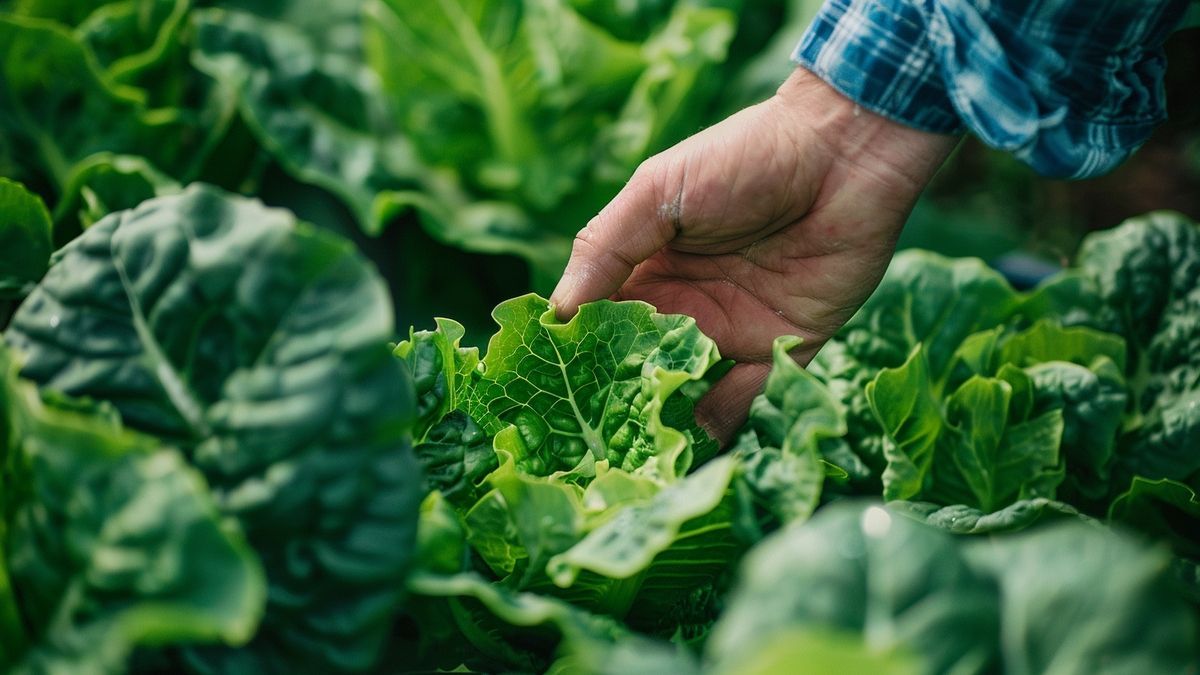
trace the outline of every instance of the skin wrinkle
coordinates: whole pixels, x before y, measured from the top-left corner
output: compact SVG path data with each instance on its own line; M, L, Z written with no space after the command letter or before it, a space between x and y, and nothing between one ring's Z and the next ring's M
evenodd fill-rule
M781 311L772 309L761 297L761 293L740 283L729 284L729 279L733 274L728 267L728 262L739 263L741 258L731 259L725 256L705 256L697 254L688 254L688 258L700 264L715 266L719 274L706 273L702 276L675 265L664 269L659 265L644 264L629 286L637 287L686 277L692 281L713 283L718 282L724 283L745 293L745 298L765 309L773 319L782 318L781 323L792 330L780 329L780 333L795 332L795 328L802 328L803 322L787 316ZM802 329L798 334L811 341L829 326L840 324L843 315L849 313L843 306L835 305L826 300L807 294L792 294L792 300L810 300L825 306L824 310L801 309L795 306L791 311L804 316L804 321L819 326L820 330ZM794 269L783 271L775 275L783 277L789 274L803 274ZM769 353L769 344L761 347L761 353ZM713 297L711 293L705 293L706 297ZM749 261L752 266L758 265ZM753 279L758 277L747 275Z
M687 179L687 165L684 163L678 189L676 193L674 201L672 202L670 214L672 218L673 239L679 237L683 231L682 218L684 207L684 202L685 190Z
M806 340L801 349L809 349L813 352L826 341L822 331L815 331L765 303L758 295L726 274L720 277L688 279L685 284L719 304L720 300L703 286L707 284L722 284L738 289L759 306L761 310L790 329L782 332L798 335ZM815 317L819 315L836 315L845 309L833 306L823 299L813 296L794 296L798 299L807 300L826 306L829 310L822 312L798 312L807 316L810 324L816 323ZM739 354L739 362L755 362L770 363L772 356L769 346L766 350ZM720 315L726 330L733 331L734 327L731 318L726 315ZM613 299L633 299L639 296L628 296L620 292ZM675 278L658 272L654 278ZM701 327L708 332L712 327ZM634 289L639 284L633 284Z
M810 189L808 193L803 195L795 194L797 186L812 185L813 181L804 179L804 164L800 162L792 162L790 167L791 173L790 178L786 184L785 201L790 204L807 203L814 203L816 195ZM790 133L784 131L784 135L789 137L788 141L800 152L800 147ZM777 219L783 219L790 215L790 209L778 215ZM797 219L793 218L793 222Z
M795 333L809 342L820 336L819 332L815 332L798 321L786 315L783 311L770 307L761 297L761 293L737 281L718 261L717 266L722 272L724 280L740 289L766 310L777 316L793 329ZM824 315L837 315L846 310L845 306L838 306L820 297L810 295L792 294L792 300L808 300L825 306ZM746 260L745 262L761 269L766 269L754 262ZM772 350L768 349L766 353L769 359ZM811 320L813 313L806 313ZM775 273L781 276L785 273Z
M673 250L708 254L730 252L759 241L796 223L804 213L796 213L797 200L792 193L795 186L814 182L800 179L807 166L804 162L784 162L779 155L782 144L795 144L794 140L790 137L779 143L769 143L767 149L770 155L762 160L764 165L773 165L768 173L778 176L790 171L792 179L781 183L787 186L787 196L775 212L764 218L764 224L755 230L731 239L728 233L720 230L705 236L685 235L672 241L670 245ZM712 222L727 222L745 216L738 204L746 201L736 199L736 194L747 180L744 172L736 171L730 177L729 172L738 165L757 164L756 160L748 155L749 146L722 140L721 142L729 151L738 153L740 159L733 167L722 165L720 180L712 180L713 188L702 184L687 193L700 195L701 203L697 209L686 209L690 212L706 213L708 201L714 201L720 210L719 215L705 219ZM718 191L716 187L720 188L721 197L712 197ZM759 185L758 181L751 180L750 185ZM686 168L686 162L680 164Z
M793 214L796 204L811 203L813 200L811 195L801 198L794 194L797 185L811 185L812 181L801 180L806 165L802 162L785 162L781 157L780 143L773 143L770 148L772 164L784 166L773 166L771 173L781 175L787 170L790 174L789 180L782 182L785 190L781 206L761 231L765 235L773 234L797 223L802 215ZM791 143L797 150L801 147L788 129L776 132L787 137L784 142ZM751 243L762 242L768 238L764 236Z
M585 248L589 248L596 251L598 256L611 256L619 260L620 256L610 249L598 247L592 240L591 236L583 234L590 231L585 228L576 238L575 245ZM595 262L585 262L583 270L578 271L579 276L583 281L600 276L608 277L610 281L619 281L612 278L611 274L608 269Z
M813 333L808 329L782 312L771 307L762 300L757 294L753 293L743 285L727 275L723 280L724 282L734 286L749 296L763 309L774 315L787 325L794 330L796 334L808 340L812 338ZM757 356L765 362L769 362L771 358L771 353L769 350ZM756 355L750 355L746 358L751 358Z

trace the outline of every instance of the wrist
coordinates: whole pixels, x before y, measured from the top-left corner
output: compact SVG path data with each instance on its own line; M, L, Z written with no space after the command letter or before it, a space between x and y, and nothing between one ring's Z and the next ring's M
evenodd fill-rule
M798 133L809 135L824 146L832 161L846 163L867 174L887 187L915 199L960 140L962 135L936 133L911 127L862 107L807 69L799 66L780 87L771 103L779 108L779 112Z

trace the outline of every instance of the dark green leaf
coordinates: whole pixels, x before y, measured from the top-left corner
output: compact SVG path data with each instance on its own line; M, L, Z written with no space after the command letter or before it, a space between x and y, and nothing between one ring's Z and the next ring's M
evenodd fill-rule
M177 196L149 200L134 210L111 214L62 251L50 272L17 313L6 337L28 355L25 375L67 394L111 401L128 426L180 445L209 481L221 510L239 520L267 569L271 597L263 629L248 650L205 653L197 658L213 668L287 669L289 663L324 669L358 669L371 664L402 596L401 583L411 555L420 490L418 470L406 438L413 413L411 384L385 344L391 331L390 303L383 284L346 242L294 222L289 213L198 185Z
M341 54L320 51L313 37L288 24L270 21L248 13L213 9L194 12L197 48L193 53L194 66L209 75L237 101L242 117L262 145L297 180L321 187L342 198L367 233L379 232L376 197L382 191L410 187L424 172L407 140L396 134L376 92L376 81L361 62Z
M902 367L882 370L865 388L865 395L883 428L883 453L887 461L887 467L883 474L883 497L888 500L913 498L924 490L934 458L937 439L943 425L939 405L932 389L932 379L924 349L916 347Z
M737 585L707 647L708 656L719 663L739 664L752 658L783 632L800 630L862 635L870 653L883 654L906 650L920 665L920 673L979 672L996 666L999 644L997 591L992 581L969 567L954 539L940 532L891 513L882 508L840 504L823 509L803 527L783 529L752 550L743 563Z
M56 197L64 193L74 164L100 151L144 156L156 166L175 165L181 158L181 150L188 137L175 112L168 110L149 111L142 105L139 91L112 83L99 70L91 53L71 34L55 22L14 16L0 16L0 133L12 147L17 178L38 191Z
M1200 657L1197 647L1195 614L1179 594L1170 570L1170 556L1160 549L1147 549L1105 528L1064 521L1017 537L975 542L966 552L978 570L996 577L1000 587L1000 646L1006 673L1180 673L1194 667Z
M782 337L775 340L773 366L762 393L752 403L748 422L750 438L734 447L740 454L743 476L755 495L781 523L800 523L807 519L819 503L825 472L821 450L822 441L840 439L847 431L844 409L823 384L794 361L787 352L800 344L799 338Z
M492 446L492 440L466 414L459 411L452 411L431 429L425 440L415 445L414 452L424 471L427 490L437 490L458 509L466 509L477 502L485 491L484 479L498 467L498 461Z
M1178 553L1196 560L1200 560L1200 500L1192 487L1167 479L1150 480L1142 477L1135 477L1127 489L1113 501L1108 515L1110 520L1134 527L1157 538L1164 539L1172 544Z
M1092 234L1084 241L1076 264L1093 279L1104 305L1101 316L1107 327L1127 337L1130 355L1128 373L1135 415L1126 426L1127 433L1121 439L1113 476L1119 490L1135 476L1190 481L1200 470L1200 457L1194 450L1200 442L1200 258L1200 225L1178 213L1157 212L1129 220L1114 230Z
M1039 523L1065 518L1070 519L1088 519L1076 509L1068 504L1044 498L1035 498L1017 501L999 510L989 513L962 504L946 506L924 502L890 502L888 508L911 516L930 525L957 534L989 534L1027 529Z
M26 285L36 283L46 271L52 249L50 217L42 200L27 190L20 184L0 177L0 297L18 295Z
M530 593L513 592L497 586L474 574L446 575L416 574L407 583L413 593L428 597L448 599L455 611L455 617L462 632L490 660L484 670L494 671L514 667L529 670L545 670L548 663L539 663L537 651L518 647L541 642L545 653L551 653L560 642L565 650L580 649L586 653L628 635L627 629L611 619L590 614L559 600Z
M112 212L134 208L144 200L181 191L178 183L161 173L142 157L126 155L115 155L103 152L94 154L78 163L72 168L54 214L56 243L63 246L85 229Z
M479 357L477 348L464 348L459 345L465 331L462 325L450 319L437 319L435 331L417 331L410 329L409 339L399 343L394 351L395 355L404 360L413 378L417 396L418 419L414 429L414 437L420 441L449 411L465 407L467 382L479 365Z
M1061 409L1063 417L1062 448L1069 472L1066 483L1081 496L1092 499L1101 497L1108 492L1108 480L1118 435L1128 400L1124 377L1116 365L1105 357L1100 357L1089 368L1060 361L1055 361L1033 365L1026 370L1034 383L1036 409L1041 410Z
M7 349L0 345L0 432L0 506L0 669L23 673L66 672L98 673L123 672L134 647L212 642L242 645L251 638L262 614L266 591L261 568L239 533L222 524L202 477L174 450L162 449L151 439L126 433L110 416L87 414L84 407L44 407L33 385L16 379L16 365Z

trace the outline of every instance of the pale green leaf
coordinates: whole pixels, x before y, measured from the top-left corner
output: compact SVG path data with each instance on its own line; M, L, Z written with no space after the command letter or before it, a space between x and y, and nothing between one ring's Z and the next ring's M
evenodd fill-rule
M720 361L716 345L699 331L691 317L660 314L644 303L602 301L583 305L569 323L559 321L548 301L530 294L501 304L492 313L501 329L490 339L480 378L470 380L466 409L488 433L497 434L511 427L505 442L519 469L535 476L570 470L585 462L607 461L615 468L641 471L668 480L689 467L692 439L704 433L692 422L686 430L664 425L661 412L666 401L688 383L703 384L706 372ZM688 393L695 395L701 388L693 387Z

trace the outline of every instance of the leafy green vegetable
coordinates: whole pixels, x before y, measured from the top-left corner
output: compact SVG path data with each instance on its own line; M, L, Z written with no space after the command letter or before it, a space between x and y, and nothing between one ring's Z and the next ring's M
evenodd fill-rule
M705 651L717 663L735 663L751 657L778 631L794 628L859 634L870 652L909 651L919 662L921 672L980 672L995 664L999 632L999 601L995 584L971 567L953 538L877 507L843 505L826 508L802 527L784 529L746 555L737 585Z
M53 21L0 14L0 131L10 152L0 152L0 157L8 157L15 164L0 164L0 174L19 180L43 194L62 197L75 164L99 152L115 152L145 156L155 164L174 164L180 157L181 141L185 136L175 115L167 110L148 110L143 104L137 90L114 83L100 72L93 56L72 34Z
M204 671L371 668L583 671L768 672L802 653L813 668L866 667L902 672L1175 672L1196 659L1195 564L1125 540L1092 515L1129 524L1193 557L1196 499L1189 480L1137 478L1121 493L1119 463L1147 417L1139 411L1153 377L1140 347L1111 332L1097 282L1079 269L1027 295L1017 294L981 266L910 253L881 289L889 304L871 301L810 374L789 357L796 338L777 340L771 374L736 445L722 456L692 418L693 405L727 366L690 318L658 314L645 303L600 301L563 323L543 297L524 295L496 307L497 330L484 353L465 345L462 325L444 318L387 350L388 302L376 279L340 241L295 224L289 215L208 188L196 187L102 219L66 248L15 317L6 339L30 354L24 373L44 384L45 410L117 429L117 421L178 446L207 479L215 506L243 528L266 570L269 592L263 624L246 647L192 646L192 639L246 640L251 632L145 635L131 628L102 661L119 665L144 641L171 647L136 654L150 664ZM27 600L26 560L62 559L38 540L37 554L4 558L0 589L0 627L6 644L30 653L30 607L57 607L55 598ZM888 508L834 504L850 493L893 499ZM255 609L230 601L204 617L227 620ZM95 665L55 641L51 654ZM21 531L5 511L5 542ZM959 312L945 317L928 309L949 303ZM415 430L415 463L406 440Z
M1107 493L1118 434L1128 399L1127 388L1122 373L1113 362L1102 356L1097 359L1092 368L1060 361L1053 361L1031 366L1026 371L1031 378L1034 391L1033 405L1037 409L1061 409L1063 416L1062 447L1065 461L1072 470L1065 480L1068 493L1076 493L1089 502L1102 497Z
M187 58L181 34L184 30L191 4L190 0L142 0L138 2L102 2L85 18L78 22L67 16L50 17L68 24L76 24L75 35L87 45L113 81L138 87L143 91L147 103L156 107L179 104L186 95L187 80L179 67ZM59 5L56 9L61 9L59 3L49 2L40 5Z
M753 401L746 430L732 451L741 455L745 481L755 495L781 523L800 523L807 519L819 502L822 485L826 474L821 445L826 440L840 441L847 431L844 411L841 405L820 382L791 359L787 352L801 343L798 337L781 337L773 344L774 364L762 394ZM836 452L826 448L825 462L837 456Z
M1108 515L1111 520L1134 526L1141 530L1170 542L1180 554L1195 560L1200 559L1200 537L1197 538L1196 523L1200 518L1200 500L1192 488L1184 484L1167 479L1150 480L1142 477L1134 477L1129 489L1113 500Z
M1128 221L1114 230L1089 236L1080 250L1078 265L1093 278L1105 306L1101 319L1111 329L1127 337L1130 357L1129 370L1136 416L1122 441L1117 461L1118 473L1127 482L1133 475L1190 482L1200 469L1193 449L1200 441L1200 407L1196 403L1200 390L1200 327L1196 317L1200 314L1200 225L1178 214L1159 212Z
M915 252L899 254L876 294L805 371L789 357L795 338L776 342L773 370L734 446L724 451L694 423L694 405L728 366L691 320L635 303L597 302L564 323L539 296L518 297L495 308L499 330L481 355L482 309L528 286L549 288L580 225L615 194L644 158L714 120L714 112L763 98L786 76L787 53L815 4L809 0L362 0L106 1L0 0L0 321L21 305L5 341L24 350L26 382L17 380L3 348L0 400L0 668L31 672L421 672L438 671L663 672L1184 672L1196 662L1197 543L1200 227L1178 214L1152 214L1088 239L1076 266L1023 294L982 263ZM438 307L461 314L404 338L388 357L393 301L348 243L295 223L292 215L191 183L198 179L251 195L353 238L380 266L406 325ZM1129 526L1180 557L1128 542L1109 528ZM925 214L965 222L978 212L939 202ZM836 503L855 495L892 499L885 510ZM446 255L448 245L499 256Z
M564 264L574 230L615 193L642 159L699 128L705 102L715 93L705 80L724 60L737 23L733 11L686 2L663 4L664 20L652 24L641 45L618 37L593 21L597 13L562 0L547 0L516 4L483 0L414 3L388 0L367 5L365 43L369 62L382 81L401 132L411 136L431 174L417 188L384 195L392 210L416 206L426 227L436 238L474 251L517 253L534 266L535 284L548 285Z
M477 502L484 492L482 485L485 477L498 468L498 462L489 437L463 412L455 410L450 412L436 425L432 428L425 440L416 446L415 453L424 470L428 490L438 490L447 500L460 507L466 508Z
M462 325L450 319L437 319L435 331L410 331L408 340L400 342L393 352L408 365L416 387L418 418L413 435L420 440L449 412L466 406L465 391L471 375L479 365L478 349L459 347L465 332Z
M687 317L660 315L645 303L603 301L584 305L570 322L559 322L547 301L532 294L503 303L493 312L499 327L482 359L475 349L461 346L462 326L440 319L435 331L413 331L394 351L415 375L421 426L430 429L415 450L430 472L429 494L419 527L422 542L441 542L420 555L427 568L442 573L483 568L496 586L556 596L580 609L623 618L630 625L659 634L681 631L702 636L713 617L713 589L746 545L734 527L741 509L741 462L732 457L715 458L691 474L694 448L713 444L692 419L692 402L706 390L711 377L725 371L714 345ZM437 626L456 625L480 652L501 654L504 667L532 667L510 645L539 637L525 630L507 631L501 643L479 634L450 603L419 597L414 614L423 622L421 644L450 638L455 632ZM600 652L571 655L566 661L597 663Z
M569 587L577 578L581 570L588 570L613 579L626 579L644 570L668 576L661 568L666 562L655 557L674 546L674 565L680 567L675 576L688 577L687 568L716 564L718 568L727 562L727 556L719 553L722 546L736 546L736 542L728 538L729 523L717 509L726 496L737 464L730 458L718 458L687 478L665 488L651 499L628 504L569 549L549 560L547 571L556 584ZM678 541L688 540L686 547L679 546Z
M441 576L418 574L409 579L409 589L423 597L447 598L457 616L470 617L472 629L467 637L481 649L479 653L467 654L466 658L481 666L507 662L530 670L547 665L530 658L529 654L513 650L506 641L515 628L550 628L550 634L540 636L547 650L552 652L560 640L571 648L586 651L592 643L606 644L623 637L628 633L617 622L609 618L590 614L555 599L529 593L515 593L496 586L473 574Z
M1018 537L977 543L964 548L971 565L997 579L1001 593L999 649L1006 673L1092 673L1100 670L1116 673L1184 672L1198 661L1196 615L1179 594L1170 571L1170 560L1163 550L1141 547L1112 531L1067 521Z
M1020 305L1020 298L1000 275L975 259L951 260L925 251L903 251L896 256L874 294L817 357L809 368L826 384L848 410L848 445L872 473L853 477L870 487L890 462L885 456L883 430L866 396L866 386L884 368L898 368L904 364L918 344L923 344L929 371L925 376L933 382L943 381L960 344L973 333L994 327L1007 320ZM921 454L908 453L922 463ZM920 403L915 398L909 405Z
M265 622L249 649L195 653L192 664L213 670L286 668L289 663L324 669L362 669L373 662L403 593L401 586L414 542L420 479L406 438L413 411L409 381L385 346L392 318L384 285L344 241L296 223L289 214L197 185L176 196L159 198L105 218L60 252L55 265L17 312L6 338L29 356L22 373L43 385L71 395L110 401L130 427L179 446L208 480L219 508L239 521L267 570L271 590Z
M1074 507L1065 503L1039 497L1015 502L999 510L989 513L961 504L942 506L926 502L889 502L888 507L893 510L956 534L987 534L1023 530L1045 521L1057 519L1088 519Z
M1145 548L1103 528L1070 521L1024 535L966 543L876 506L837 505L823 510L806 526L779 532L748 555L727 609L714 631L707 653L715 663L742 663L788 632L836 631L861 635L868 654L888 654L897 648L909 652L917 672L1125 672L1183 672L1198 658L1195 616L1176 592L1164 552Z
M17 367L8 349L0 344L0 508L0 667L7 672L124 672L130 652L140 646L205 642L244 643L254 634L267 595L262 572L239 532L222 525L202 477L175 451L124 430L108 414L44 405L32 384L16 379Z
M378 233L375 198L382 191L410 187L423 170L408 141L392 128L374 79L357 56L322 51L315 42L330 26L313 26L314 32L303 31L286 22L274 21L246 12L212 9L193 13L197 47L192 56L196 67L213 78L237 102L242 117L263 147L297 179L324 188L345 201L366 229ZM341 32L355 45L359 37L343 25ZM315 16L326 16L330 11L312 3Z
M138 156L97 153L76 164L67 179L63 198L55 207L56 243L63 244L108 214L116 211L133 208L145 200L178 192L181 188L175 181L161 173L143 158Z
M976 511L980 517L1018 503L1060 498L1099 516L1106 510L1118 436L1128 399L1126 344L1121 337L1076 323L1102 324L1095 316L1085 322L1086 308L1100 307L1092 282L1075 271L1026 296L1013 291L1004 280L977 261L950 260L921 251L898 255L877 292L816 359L811 370L848 412L844 443L825 442L825 461L838 466L848 485L836 490L878 495L890 500L917 500ZM1009 520L984 520L990 530ZM1022 520L1034 511L1018 509Z
M663 423L662 410L672 396L695 398L703 391L704 375L720 360L715 344L701 333L690 317L657 314L646 303L590 303L566 323L559 322L547 301L531 294L500 304L493 314L501 329L490 339L480 378L469 380L465 409L492 435L512 425L513 430L501 439L522 469L534 475L573 470L582 463L606 460L616 467L670 480L691 465L690 445L703 434L692 419L687 429L676 429Z

